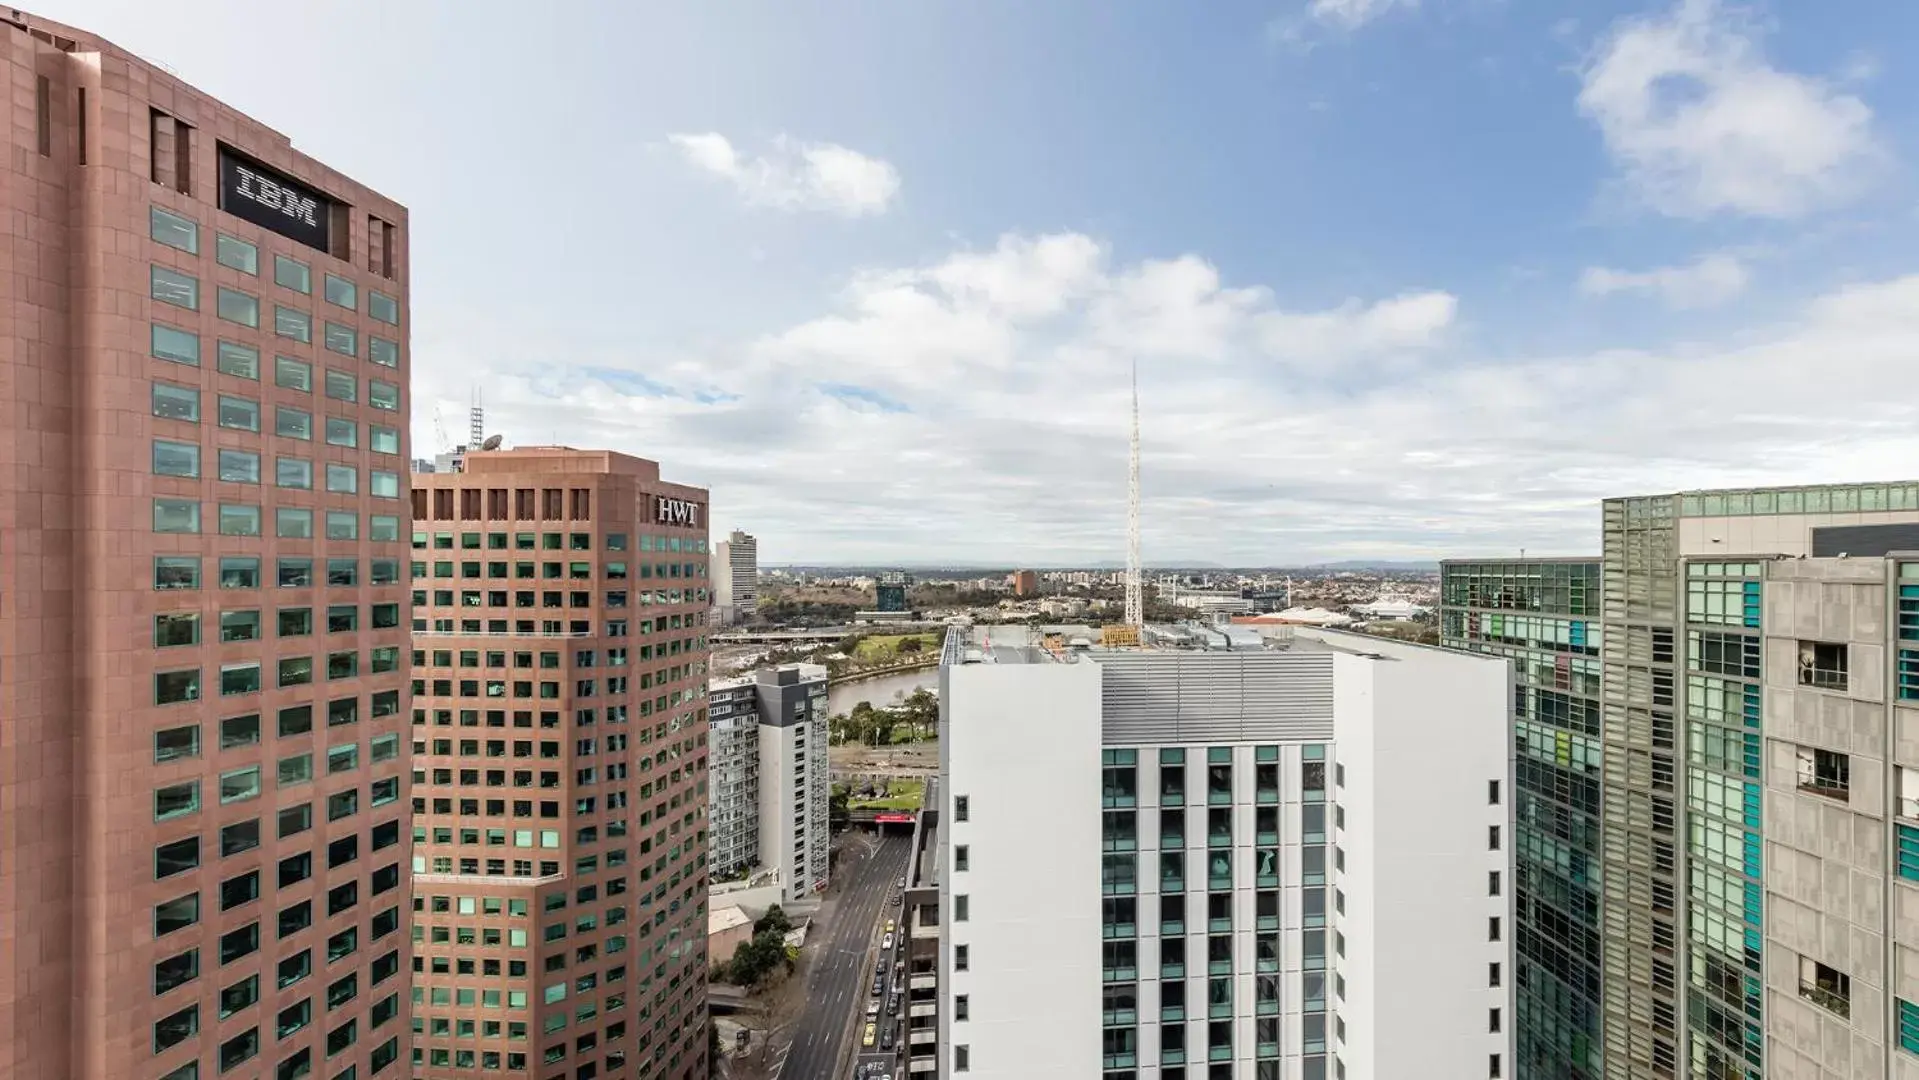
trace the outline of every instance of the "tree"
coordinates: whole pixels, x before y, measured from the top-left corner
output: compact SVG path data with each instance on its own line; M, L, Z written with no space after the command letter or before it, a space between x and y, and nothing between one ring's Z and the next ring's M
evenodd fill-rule
M901 708L907 720L921 737L929 737L937 725L938 719L938 701L936 696L924 686L915 690L902 703Z
M923 641L917 637L908 637L900 640L895 647L897 653L920 653L923 648Z
M766 933L775 933L783 937L792 930L793 925L779 904L773 904L755 923L755 935Z
M850 824L850 816L849 795L845 785L835 783L829 797L829 831L838 830Z

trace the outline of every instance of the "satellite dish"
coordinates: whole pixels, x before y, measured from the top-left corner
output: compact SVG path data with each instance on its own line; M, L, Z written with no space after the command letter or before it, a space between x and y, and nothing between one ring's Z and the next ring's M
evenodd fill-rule
M486 438L482 444L481 449L485 451L499 450L503 440L503 436L499 434L495 434Z

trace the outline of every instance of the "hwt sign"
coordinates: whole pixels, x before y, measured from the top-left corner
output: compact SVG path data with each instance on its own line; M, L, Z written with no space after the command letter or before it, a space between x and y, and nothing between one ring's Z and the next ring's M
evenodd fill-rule
M662 524L686 527L699 527L701 523L701 504L687 500L675 499L658 495L655 500L655 521Z

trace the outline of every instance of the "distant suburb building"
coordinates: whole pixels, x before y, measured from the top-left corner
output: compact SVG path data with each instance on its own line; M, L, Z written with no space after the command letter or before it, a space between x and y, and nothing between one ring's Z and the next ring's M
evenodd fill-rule
M1510 1054L1510 665L1503 660L1301 627L1278 649L1246 629L1147 626L1141 648L1102 648L1089 628L957 627L942 654L940 812L942 957L937 1009L943 1073L987 1078L1064 1077L1124 1080L1172 1075L1297 1080L1505 1077Z
M727 539L717 544L713 560L715 580L714 601L723 625L729 625L749 619L757 608L758 580L757 538L740 530L734 530Z
M818 665L792 664L713 682L710 688L712 723L709 732L713 770L712 874L723 879L765 870L774 873L787 903L815 898L828 882L829 792L827 669Z

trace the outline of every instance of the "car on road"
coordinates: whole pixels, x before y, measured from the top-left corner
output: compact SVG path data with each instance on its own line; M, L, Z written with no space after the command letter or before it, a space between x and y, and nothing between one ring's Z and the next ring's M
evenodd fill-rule
M892 950L894 943L894 936L890 931L883 936L881 946L881 950L884 952Z
M890 901L893 906L900 906L903 901L903 896L897 893L892 896Z
M870 1019L876 1018L880 1008L880 1003L878 997L871 998L866 1006L866 1016Z
M900 1009L900 997L896 992L889 1000L887 1006L887 1012L889 1016L897 1016Z
M876 1024L872 1022L865 1023L863 1035L863 1045L869 1047L874 1046L876 1039Z
M876 971L873 981L871 993L876 997L881 995L884 989L884 973Z
M896 928L894 919L889 918L885 921L883 929L887 933L892 933Z
M883 1049L890 1050L894 1044L895 1038L895 1024L889 1021L885 1028L881 1045Z
M903 876L897 880L897 888L902 890L906 888L907 884L907 879Z

